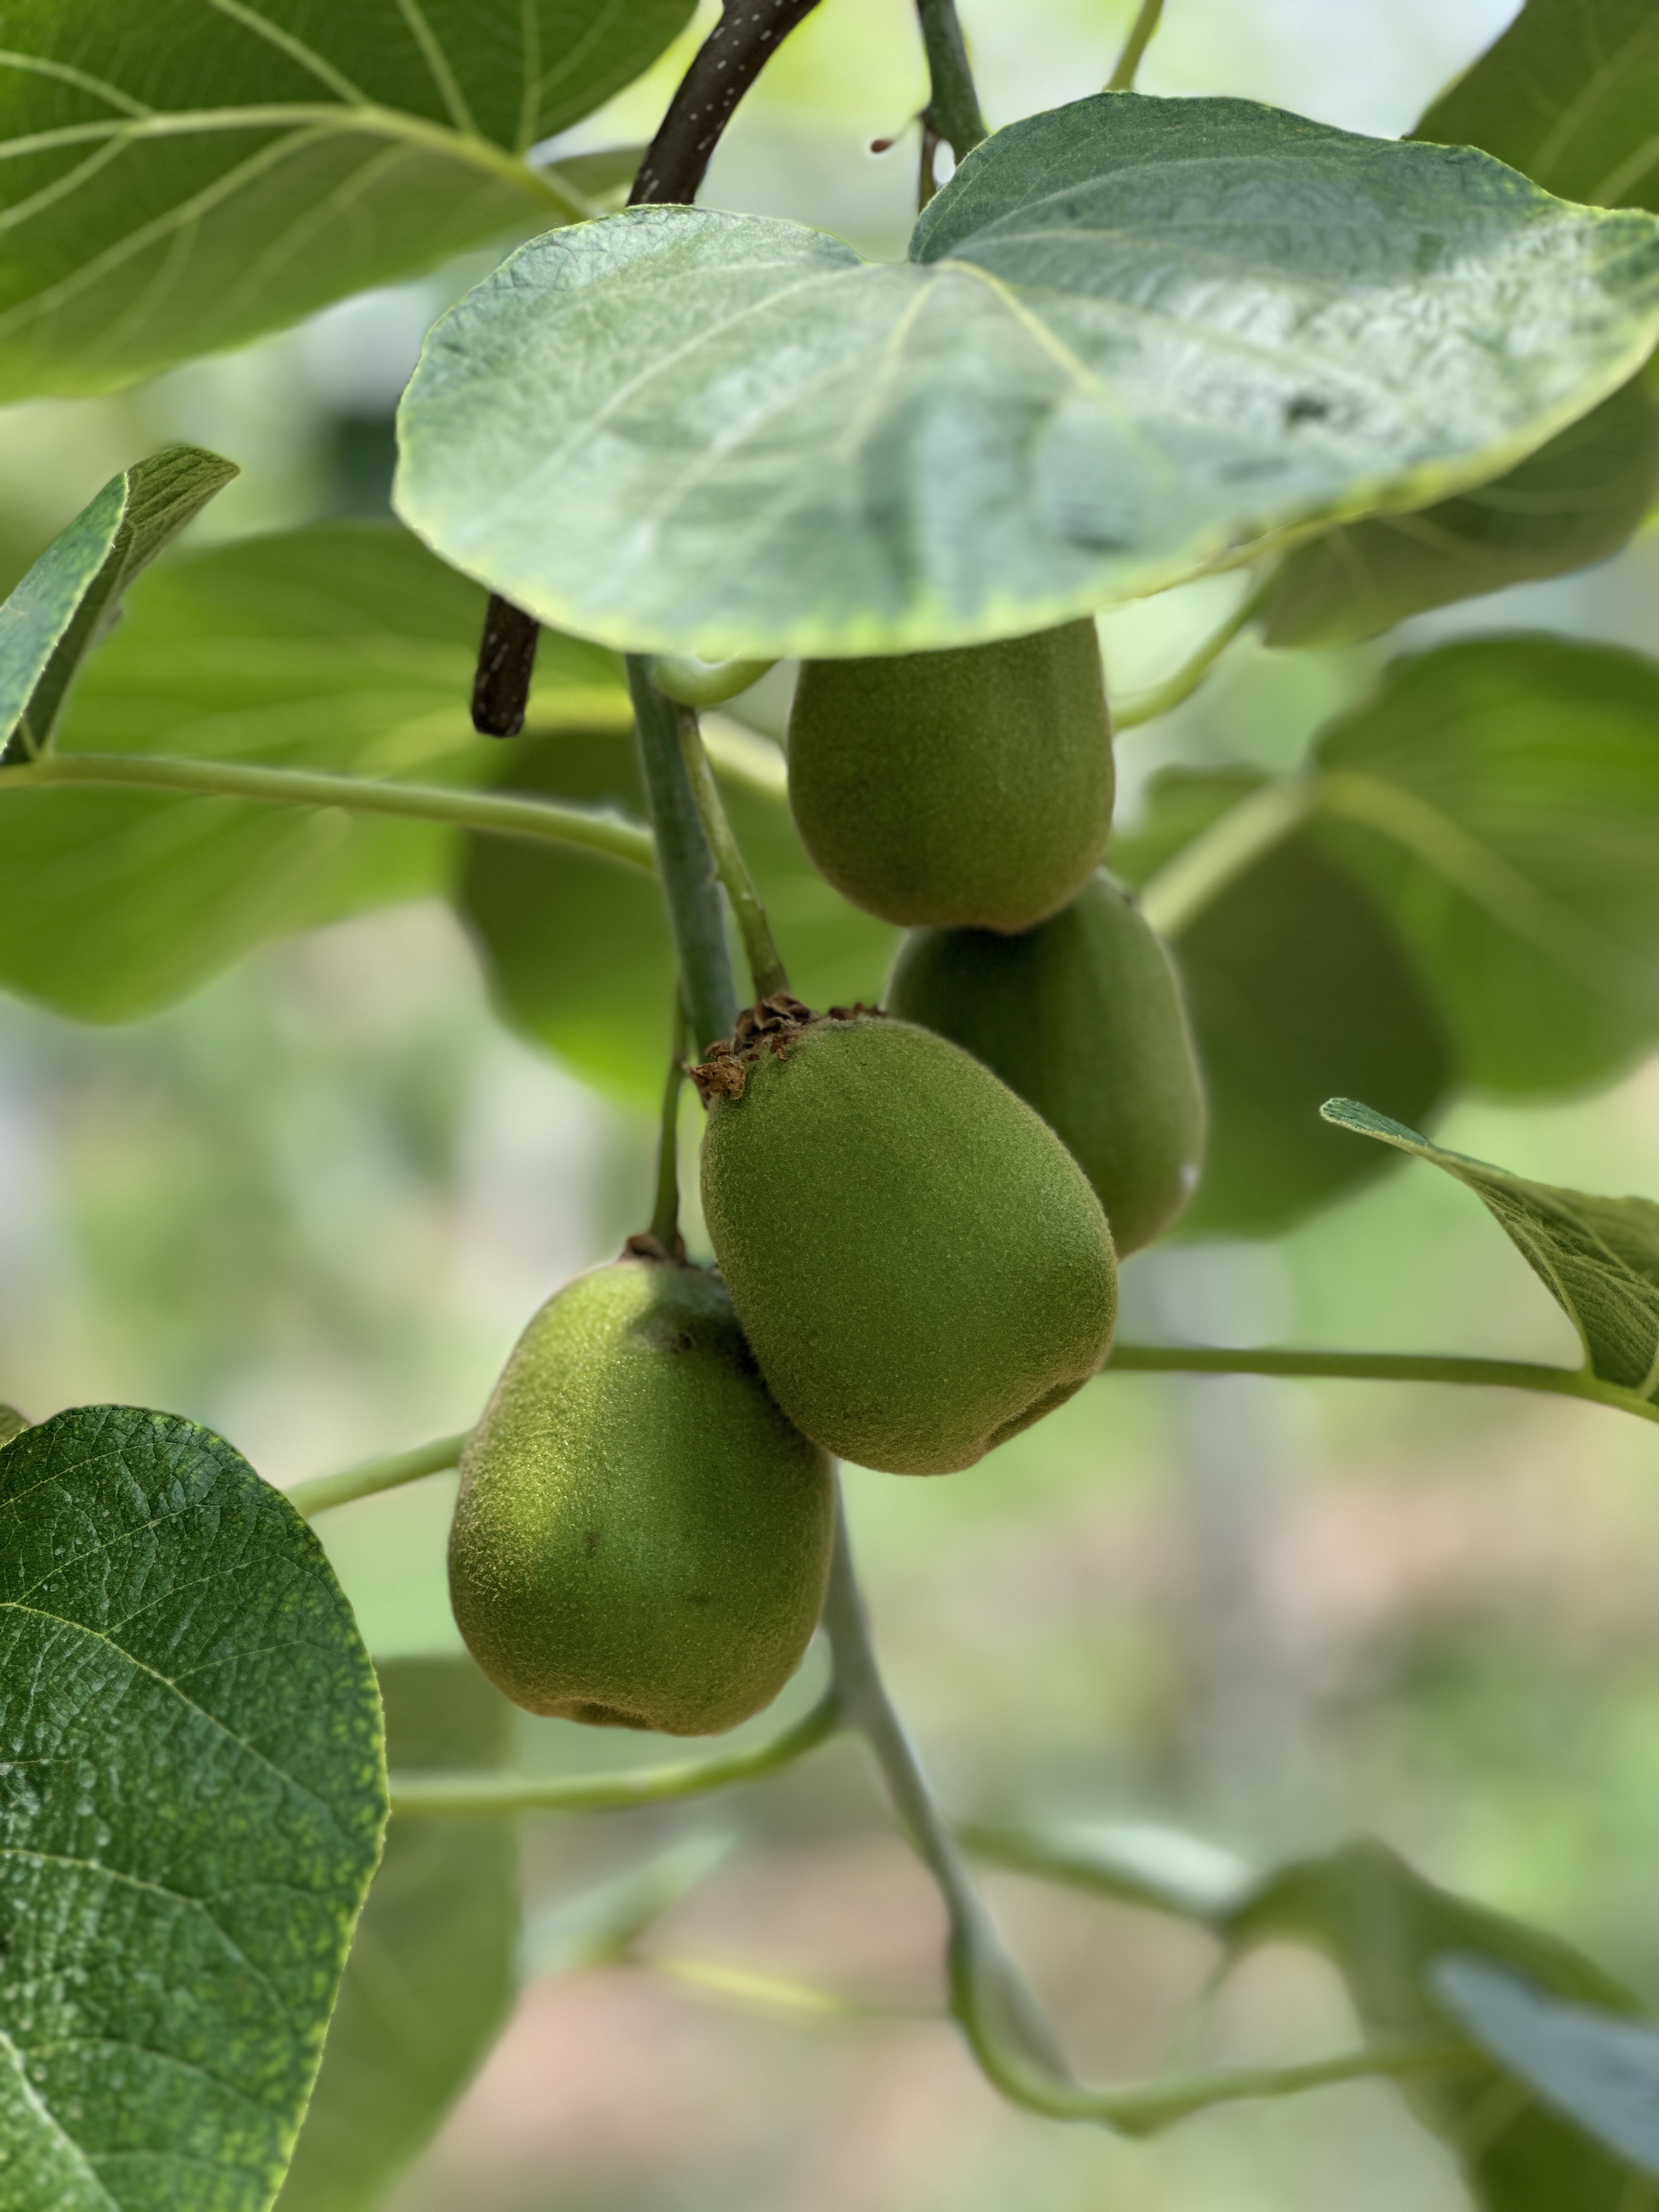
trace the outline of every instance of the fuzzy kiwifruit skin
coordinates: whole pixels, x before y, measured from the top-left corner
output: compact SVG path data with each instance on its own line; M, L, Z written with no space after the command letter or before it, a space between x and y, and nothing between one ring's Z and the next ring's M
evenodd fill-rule
M796 1669L818 1620L829 1570L835 1511L832 1470L823 1453L791 1425L767 1392L720 1279L704 1268L628 1258L576 1279L542 1307L520 1339L465 1452L448 1554L453 1614L472 1656L509 1698L534 1713L690 1735L726 1730L767 1705Z
M816 866L853 902L894 923L1025 930L1057 909L1079 890L1105 851L1115 798L1111 734L1095 624L1089 619L987 645L871 659L804 662L789 724L788 788L797 825Z
M1109 1349L1115 1310L1115 1258L1103 1212L1081 1170L1048 1127L991 1073L946 1040L907 1023L861 1015L810 1023L776 1055L764 1048L747 1065L742 1095L713 1097L702 1157L704 1215L731 1296L773 1394L799 1426L829 1450L868 1468L931 1474L963 1468L1068 1397L1097 1369Z
M1054 1127L1082 1166L1106 1211L1120 1258L1152 1242L1174 1223L1197 1184L1206 1122L1203 1090L1176 976L1168 955L1129 894L1103 872L1062 911L1030 932L1012 937L979 930L916 932L902 944L888 994L891 1011L950 1038L994 1071Z

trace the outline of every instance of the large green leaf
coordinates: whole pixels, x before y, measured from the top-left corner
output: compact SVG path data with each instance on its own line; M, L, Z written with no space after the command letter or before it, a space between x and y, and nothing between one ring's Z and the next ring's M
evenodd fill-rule
M503 1017L553 1049L580 1074L623 1102L653 1111L661 1094L676 969L659 888L643 878L580 854L479 837L471 840L456 902L473 932ZM781 756L775 790L759 789L760 778L733 774L723 747L711 744L728 812L799 994L817 1006L877 1000L890 963L898 933L849 905L810 866L783 796ZM501 749L502 778L514 787L640 814L646 805L632 736L572 732Z
M47 749L79 665L118 618L125 590L238 471L236 465L201 449L180 446L165 450L118 474L51 544L0 608L0 764L31 759Z
M589 210L580 191L523 158L534 143L575 121L642 71L691 16L691 0L0 0L0 187L8 250L0 268L0 398L112 390L200 353L240 344L349 293L417 270L507 234L541 230Z
M1659 143L1653 121L1659 106L1659 20L1650 0L1529 0L1506 33L1424 116L1413 135L1421 139L1481 147L1562 196L1595 205L1659 207Z
M0 2197L9 2212L264 2212L283 2172L312 2082L350 1935L379 1855L386 1808L379 1694L349 1610L313 1534L227 1443L189 1421L131 1408L94 1407L63 1413L19 1435L0 1452Z
M1633 653L1547 638L1510 635L1457 643L1391 665L1374 697L1328 727L1315 748L1322 775L1320 842L1369 887L1409 948L1455 1042L1460 1078L1504 1092L1553 1091L1609 1076L1659 1036L1659 667Z
M1333 1125L1370 1138L1438 1166L1475 1192L1572 1322L1593 1371L1602 1379L1650 1399L1659 1389L1659 1204L1640 1198L1610 1199L1538 1183L1432 1144L1414 1131L1352 1100L1338 1098L1323 1107L1324 1118Z
M1392 2039L1455 2032L1462 2026L1437 1987L1438 1962L1449 1953L1497 1962L1555 1996L1627 2015L1637 2008L1629 1993L1564 1943L1429 1885L1382 1844L1361 1843L1273 1875L1228 1924L1227 1934L1243 1942L1285 1937L1314 1944L1329 1954L1341 1972L1368 2034ZM1456 2152L1476 2202L1488 2212L1631 2212L1630 2168L1539 2103L1528 2083L1502 2063L1478 2063L1459 2057L1442 2070L1413 2070L1399 2083L1416 2113Z
M1528 581L1566 574L1613 556L1643 523L1659 489L1659 413L1650 378L1644 374L1506 473L1489 483L1415 514L1374 517L1340 526L1290 555L1279 574L1267 611L1265 641L1273 647L1329 646L1376 635L1413 613Z
M11 1406L0 1402L0 1447L9 1443L25 1428L31 1425L24 1416Z
M514 1996L520 1923L514 1823L473 1818L404 1820L393 1816L383 1858L358 1925L329 2030L323 2062L276 2212L356 2212L376 2203L395 2174L425 2145L503 2025ZM474 1770L502 1765L511 1752L513 1709L468 1659L406 1658L380 1664L388 1762L393 1771Z
M59 734L62 752L154 753L391 778L474 782L498 771L501 751L472 733L466 708L484 595L399 530L352 523L246 541L153 569L130 594L128 618L82 673ZM0 983L85 1020L128 1019L169 1003L270 939L374 905L445 889L453 868L458 835L444 825L357 813L101 787L8 789L0 769ZM606 651L550 635L541 643L532 715L544 729L567 717L627 719L629 711L617 662Z
M1367 1178L1338 1135L1317 1120L1334 1069L1364 1066L1391 1100L1417 1099L1413 1118L1428 1118L1443 1100L1453 1074L1446 1032L1386 915L1352 876L1304 834L1282 842L1233 883L1184 930L1174 946L1211 1103L1208 1152L1198 1193L1181 1223L1182 1233L1269 1234ZM1146 823L1135 836L1114 842L1111 865L1137 884L1256 787L1248 773L1200 775L1176 770L1153 780Z
M785 222L678 209L642 209L527 245L438 325L404 404L398 498L403 514L449 558L552 623L630 647L718 657L894 651L1012 634L1171 582L1293 524L1422 504L1501 471L1629 379L1659 335L1659 227L1640 214L1595 215L1562 204L1478 154L1358 138L1253 103L1109 94L1012 125L975 150L921 218L906 264L867 264L831 237Z
M1543 1994L1528 1982L1478 1959L1452 1954L1438 1961L1431 1979L1440 1998L1489 2052L1536 2089L1546 2100L1643 2172L1659 2177L1659 2027Z

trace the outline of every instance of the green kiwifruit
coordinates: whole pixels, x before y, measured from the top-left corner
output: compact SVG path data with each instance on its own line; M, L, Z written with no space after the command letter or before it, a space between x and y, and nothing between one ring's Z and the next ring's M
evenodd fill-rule
M788 728L790 802L805 845L818 869L854 903L894 923L1025 930L1056 910L1079 890L1105 852L1115 797L1111 735L1095 624L1086 618L1028 635L979 646L872 659L805 662Z
M1054 1127L1082 1166L1106 1211L1119 1257L1151 1243L1177 1217L1196 1183L1203 1151L1206 1117L1202 1086L1170 958L1129 894L1103 872L1066 908L1035 929L1012 938L980 930L915 932L902 945L889 990L891 1011L950 1038L993 1069Z
M507 1696L532 1711L593 1723L696 1735L728 1729L771 1701L800 1662L821 1611L833 1537L834 1489L828 1459L790 1424L767 1392L720 1279L707 1270L665 1261L628 1257L571 1282L538 1310L516 1346L465 1452L448 1557L453 1614L472 1656Z
M1097 1368L1109 1349L1115 1306L1115 1260L1104 1215L1082 1171L1045 1123L981 1063L928 1030L858 1009L817 1017L781 994L751 1011L695 1074L709 1109L702 1164L705 1218L736 1309L772 1393L798 1425L828 1449L875 1469L925 1474L963 1468L1071 1395Z

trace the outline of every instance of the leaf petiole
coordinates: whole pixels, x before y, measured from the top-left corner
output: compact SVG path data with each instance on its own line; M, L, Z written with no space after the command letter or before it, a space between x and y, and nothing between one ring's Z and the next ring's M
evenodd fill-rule
M649 830L619 816L536 799L448 787L374 781L340 775L199 759L54 751L30 763L0 769L0 793L75 784L115 786L313 808L332 807L418 819L508 836L579 846L653 873L656 850Z
M283 1493L302 1518L310 1519L319 1513L398 1486L427 1475L448 1471L458 1465L470 1431L438 1438L404 1453L381 1457L346 1470L296 1484Z
M1256 1350L1171 1346L1117 1345L1109 1356L1102 1372L1173 1372L1437 1383L1513 1389L1584 1400L1659 1422L1659 1405L1632 1390L1603 1380L1589 1370L1501 1359L1427 1355L1265 1349Z
M1108 91L1133 91L1140 63L1160 22L1164 0L1141 0L1139 13L1106 88Z

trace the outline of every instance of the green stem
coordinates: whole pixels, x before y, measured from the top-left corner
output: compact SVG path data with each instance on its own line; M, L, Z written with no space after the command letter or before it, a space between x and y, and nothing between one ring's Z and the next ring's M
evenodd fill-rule
M1320 785L1314 776L1295 776L1274 780L1254 789L1180 849L1140 888L1139 901L1148 924L1167 939L1177 939L1231 886L1304 825L1317 808Z
M1133 89L1140 61L1160 22L1164 0L1142 0L1137 18L1106 88L1107 91L1127 91Z
M1289 2095L1337 2082L1476 2061L1468 2044L1442 2036L1351 2051L1299 2065L1216 2070L1134 2087L1094 2089L1073 2081L1046 2021L1006 1952L972 1883L958 1844L940 1812L921 1762L882 1683L848 1545L843 1513L838 1519L836 1546L824 1616L835 1663L835 1681L845 1721L866 1737L910 1841L939 1885L949 1914L951 2008L987 2077L1012 2102L1051 2118L1098 2123L1130 2134L1147 2133L1218 2103Z
M672 1258L684 1258L684 1246L679 1230L678 1139L678 1109L682 1085L684 1079L685 1022L683 1000L677 986L672 1024L670 1058L662 1103L655 1201L649 1233Z
M640 754L648 796L666 907L678 959L692 1047L699 1056L708 1045L732 1034L738 1006L726 938L725 912L714 863L689 776L680 735L679 708L651 684L647 660L631 653L625 663L635 709Z
M757 1002L788 988L787 975L771 933L768 919L727 817L702 739L696 709L683 706L678 708L679 740L688 780L715 865L738 925Z
M344 1471L296 1484L283 1493L297 1512L307 1520L323 1511L457 1466L468 1439L468 1431L440 1438L406 1452L380 1458Z
M655 868L654 844L649 831L619 817L532 799L445 787L386 782L323 773L185 758L52 751L29 764L0 769L0 793L67 785L114 786L317 808L332 807L438 822L453 827L580 847L649 872Z
M1066 2082L1066 2065L1053 2035L983 1906L958 1845L936 1802L920 1759L882 1681L852 1560L843 1506L838 1510L836 1547L823 1617L835 1665L835 1680L845 1719L866 1739L902 1827L945 1897L950 1922L950 1970L952 2009L988 2075L999 2078L991 2052L1018 2053L1010 2063L1028 2065L1057 2085Z
M1180 706L1200 688L1219 657L1265 608L1276 582L1276 571L1243 599L1232 614L1163 683L1112 704L1114 728L1120 731L1147 724Z
M1404 1354L1330 1352L1279 1349L1243 1350L1170 1346L1118 1345L1110 1354L1103 1371L1219 1374L1437 1383L1512 1389L1583 1400L1659 1421L1659 1404L1599 1377L1587 1369L1572 1370L1504 1359Z
M623 1809L714 1791L773 1774L817 1747L844 1726L838 1694L832 1688L802 1720L766 1745L698 1762L684 1762L605 1776L544 1778L471 1772L415 1772L391 1777L392 1809L404 1818L461 1815L500 1817L516 1814Z
M949 143L958 163L989 135L980 106L954 0L916 0L930 78L929 100L923 115L924 133Z

